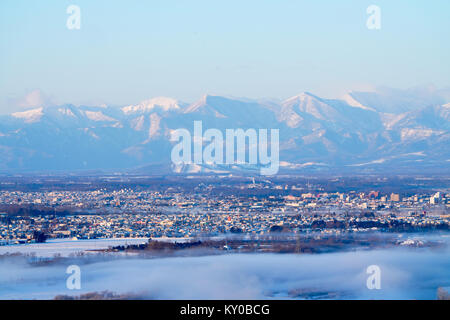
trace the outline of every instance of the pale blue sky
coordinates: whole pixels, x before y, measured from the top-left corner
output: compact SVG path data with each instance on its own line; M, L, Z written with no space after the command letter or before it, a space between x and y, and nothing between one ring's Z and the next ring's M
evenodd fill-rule
M171 96L190 103L206 93L254 98L270 97L283 99L304 91L309 91L325 97L335 97L350 89L363 89L381 85L403 88L424 84L433 84L439 87L450 86L450 0L398 0L394 1L336 0L295 1L279 0L168 0L154 1L134 0L124 1L102 0L0 0L0 113L9 112L18 109L18 100L30 91L39 89L54 102L124 104L135 103L154 96ZM71 3L81 7L81 30L68 30L66 9ZM381 30L368 30L366 8L373 3L381 8Z

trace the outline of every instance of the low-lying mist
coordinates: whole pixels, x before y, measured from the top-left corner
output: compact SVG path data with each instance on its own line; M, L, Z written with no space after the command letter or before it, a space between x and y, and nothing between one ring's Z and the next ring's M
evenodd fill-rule
M286 298L379 299L435 299L438 287L450 287L450 252L448 247L444 249L414 248L400 248L385 250L361 251L321 254L229 254L209 256L160 258L149 259L126 257L109 259L104 257L83 257L67 259L49 263L31 263L24 257L0 257L0 299L52 299L58 295L78 296L84 293L107 291L145 299L269 299ZM77 263L81 269L81 290L69 290L66 286L66 267ZM369 265L378 265L381 270L381 290L369 290L365 284L370 275L365 272Z

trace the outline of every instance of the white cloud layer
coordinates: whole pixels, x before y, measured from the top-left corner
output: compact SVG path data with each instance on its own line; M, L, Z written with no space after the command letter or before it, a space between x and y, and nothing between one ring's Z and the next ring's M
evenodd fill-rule
M277 254L231 254L215 256L163 258L153 259L123 258L84 264L83 260L78 260L82 273L82 291L71 291L66 288L65 267L78 262L71 261L66 265L54 265L39 267L31 267L22 260L0 259L0 299L19 299L52 298L58 294L79 295L83 293L107 290L119 293L136 293L147 299L263 299L290 298L288 293L301 288L316 298L327 298L321 293L326 292L331 293L331 298L346 299L435 299L437 287L450 287L450 263L448 248L444 250L414 249L397 249L309 255ZM381 268L381 290L369 290L366 286L366 267L376 264Z

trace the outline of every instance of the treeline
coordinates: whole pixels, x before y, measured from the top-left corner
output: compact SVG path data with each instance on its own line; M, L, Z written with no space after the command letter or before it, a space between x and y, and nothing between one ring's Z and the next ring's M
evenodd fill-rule
M248 253L257 252L280 253L315 253L341 251L357 247L372 248L388 246L393 246L397 243L395 238L383 237L368 235L364 237L349 235L343 237L342 235L332 235L324 237L283 237L280 233L279 237L274 235L264 239L223 239L219 240L205 239L186 242L172 242L158 241L150 239L146 244L119 246L108 249L111 251L122 251L129 252L138 251L142 253L148 252L155 253L168 253L188 249L200 249L231 250L237 252Z
M62 208L56 209L51 207L39 206L31 204L18 205L12 204L11 205L7 204L0 204L0 212L6 213L8 217L13 217L17 216L24 217L41 216L48 215L63 216L73 214L75 213L75 210L69 207Z
M123 246L117 246L112 248L113 251L125 251L140 250L161 251L169 251L199 247L205 247L207 244L201 241L181 242L173 242L155 241L150 239L146 244L131 245Z
M113 292L107 291L103 291L101 292L91 292L77 296L63 295L59 295L55 296L54 300L132 300L141 299L144 297L139 296L139 295L127 293L123 294L117 294Z
M376 229L392 232L416 232L425 231L442 230L440 231L450 230L450 225L444 222L437 224L430 224L414 225L408 222L392 220L387 222L382 222L374 220L356 221L342 221L334 220L328 221L319 220L312 222L309 226L305 226L303 229L325 230L326 229L339 229L346 230L352 228L365 229L378 228Z

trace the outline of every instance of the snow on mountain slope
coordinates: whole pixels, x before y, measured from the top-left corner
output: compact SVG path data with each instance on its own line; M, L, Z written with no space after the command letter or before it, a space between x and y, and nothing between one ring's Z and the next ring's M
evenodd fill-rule
M142 131L144 130L145 122L145 116L143 115L141 115L137 117L130 120L130 125L132 129L138 131Z
M75 115L70 108L58 108L58 112L59 112L64 115L65 115L65 116L76 117Z
M100 111L85 111L85 114L87 118L93 121L105 121L107 122L116 121L116 119L114 119L104 114Z
M203 129L216 128L225 133L225 129L278 129L280 133L280 162L290 165L281 166L285 170L332 168L360 164L365 168L369 166L408 165L409 161L419 161L424 165L436 166L444 163L449 167L450 151L450 103L436 105L434 97L425 102L426 93L421 95L424 106L409 111L401 113L389 107L395 103L385 99L390 95L373 93L365 100L358 94L340 100L324 99L306 92L280 102L264 100L240 99L207 95L189 106L171 98L153 98L136 105L127 106L122 108L66 105L34 109L0 117L0 170L56 170L130 168L171 164L170 157L173 144L170 140L170 132L183 127L192 133L194 121L202 121ZM213 163L176 168L179 172L190 173L226 172L252 170L249 166L218 166ZM380 112L380 101L384 103L381 108L390 112ZM418 151L423 153L419 160Z
M156 137L160 134L160 126L161 118L158 114L154 113L150 115L150 122L148 134L148 138L149 140Z
M123 113L127 115L133 114L146 113L153 111L156 109L166 112L173 111L179 111L186 105L182 103L175 99L164 97L156 97L142 102L136 105L130 105L122 108Z
M449 102L442 92L432 87L417 87L404 90L382 87L378 87L374 92L361 92L353 91L348 94L355 101L360 104L378 111L378 112L399 114L416 110L435 105L441 105Z
M291 128L309 128L313 131L319 129L323 129L335 131L351 131L355 132L366 131L377 131L382 125L381 119L379 114L367 108L358 108L348 105L344 100L333 100L320 98L310 93L303 93L286 100L281 104L281 110L277 118Z
M192 104L183 111L188 119L203 120L207 127L209 123L219 127L227 126L231 128L273 128L277 127L278 122L275 114L267 105L258 103L257 101L247 100L244 101L225 97L209 95L205 95L198 101Z
M338 112L332 107L324 102L319 98L309 93L301 93L301 94L288 99L281 104L284 108L309 114L320 120L332 120L339 118Z
M400 133L402 142L403 141L412 140L420 140L429 138L433 136L434 135L440 135L446 132L444 131L439 131L430 129L418 128L403 128Z
M349 105L353 107L355 107L363 109L373 111L377 111L374 109L363 105L352 97L351 92L346 94L345 94L342 99L345 102Z
M396 116L387 123L387 127L391 129L412 128L427 128L433 130L450 130L450 108L446 105L442 105L440 106L432 106L426 107L422 109L413 111Z
M40 108L33 109L26 111L13 113L12 116L13 117L20 119L21 119L26 123L32 123L36 122L40 120L43 114L43 109L42 107Z

